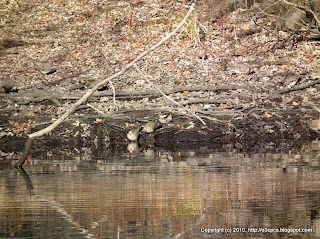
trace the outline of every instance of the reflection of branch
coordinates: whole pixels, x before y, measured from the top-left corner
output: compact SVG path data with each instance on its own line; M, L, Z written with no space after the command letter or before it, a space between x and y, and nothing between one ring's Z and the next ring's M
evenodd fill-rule
M186 21L194 10L195 3L193 3L184 18L174 30L157 43L142 53L130 63L120 71L105 79L99 82L95 85L89 90L76 102L59 118L53 123L47 127L43 129L33 133L29 135L28 142L31 138L31 143L33 138L39 137L43 135L52 131L59 125L77 109L81 105L96 91L108 83L112 80L122 75L126 72L139 61L144 57L162 45L171 38L182 28ZM25 146L25 150L23 155L19 161L14 165L17 167L21 167L29 154L31 148L31 144L30 147Z
M308 7L298 5L298 4L293 3L289 2L286 0L280 0L284 3L288 5L294 6L295 7L299 9L307 11L311 13L316 21L318 25L319 26L320 26L320 22L317 16L313 10Z
M27 188L29 192L30 194L33 189L33 184L29 176L26 171L22 168L21 167L16 169L18 170L18 171L21 175L25 181Z
M63 205L62 205L57 202L53 200L48 199L40 195L35 195L34 198L38 201L43 202L47 202L50 206L53 209L61 215L61 219L62 218L68 222L75 228L80 231L79 234L83 235L84 238L91 239L95 239L96 237L87 230L84 226L80 225L80 223L75 220L74 216L66 211L63 207Z
M73 216L64 209L62 205L53 200L47 199L39 195L34 195L34 198L38 201L42 202L44 201L48 203L51 207L61 214L63 218L73 225L76 228L81 231L80 233L86 238L90 239L94 239L95 237L86 229L77 222L75 220ZM30 192L34 189L33 184L29 176L25 170L21 167L16 168L26 182L27 188Z
M142 71L138 68L136 64L134 65L136 69L147 82L156 89L167 99L177 105L184 109L184 110L189 112L195 117L204 125L206 125L206 124L196 113L192 112L186 108L178 102L174 100L170 97L165 94L161 89L150 81L148 79Z
M200 223L202 223L206 218L205 214L202 213L202 216L198 219L194 225L191 225L186 228L182 231L181 231L176 235L172 238L179 238L183 236L185 234L192 230L194 230L192 229L196 226L199 227Z

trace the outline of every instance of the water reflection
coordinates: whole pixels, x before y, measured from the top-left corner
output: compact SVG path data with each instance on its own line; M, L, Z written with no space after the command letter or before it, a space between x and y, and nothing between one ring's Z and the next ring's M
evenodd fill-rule
M81 155L78 160L32 160L24 167L27 172L10 169L0 169L0 237L49 238L239 238L243 237L260 238L320 238L320 175L319 144L313 144L298 152L287 151L256 153L218 152L203 149L199 152L189 151L179 151L167 152L152 148L133 148L132 152L119 153L112 156L91 158L87 155ZM313 232L299 233L276 233L271 231L279 228L290 229L311 229ZM252 233L256 230L266 229L270 232ZM230 228L232 233L225 232Z

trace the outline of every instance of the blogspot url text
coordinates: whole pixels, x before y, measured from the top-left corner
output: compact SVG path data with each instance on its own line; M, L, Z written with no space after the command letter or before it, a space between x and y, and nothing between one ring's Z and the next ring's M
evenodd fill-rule
M200 231L209 234L228 233L280 233L278 232L287 233L311 233L314 231L310 228L201 228Z

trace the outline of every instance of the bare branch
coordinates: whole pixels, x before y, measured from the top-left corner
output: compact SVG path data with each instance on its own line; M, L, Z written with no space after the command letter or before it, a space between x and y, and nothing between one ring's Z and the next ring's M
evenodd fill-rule
M289 2L286 0L280 0L284 3L288 5L290 5L296 7L296 8L304 10L310 12L312 14L318 25L319 27L320 25L320 21L314 11L308 7L303 6L293 3Z
M86 105L90 107L99 113L100 114L104 114L104 113L92 105L90 104L88 104Z
M113 93L113 99L114 109L116 109L116 102L115 97L116 99L115 94L116 96L115 91L115 87L114 87L112 82L110 79L109 83Z
M315 19L318 23L318 25L320 25L316 15L312 10L305 7L299 7L299 6L292 3L288 2L285 0L280 0L278 1L283 1L283 3L291 5L293 4L294 7L300 10L310 11L309 12L313 15ZM260 12L266 16L268 16L274 18L279 19L283 21L288 21L288 19L279 16L273 15L275 14L270 14L265 11L266 7L265 9L261 9L260 7L256 7ZM307 30L306 28L306 31L311 33L318 34L319 34L319 32L318 30L310 29L309 26ZM295 24L301 27L305 27L307 26L298 22L295 22ZM262 26L263 28L274 35L271 31L266 28ZM272 5L280 3L278 2L276 2ZM291 20L290 22L292 22Z

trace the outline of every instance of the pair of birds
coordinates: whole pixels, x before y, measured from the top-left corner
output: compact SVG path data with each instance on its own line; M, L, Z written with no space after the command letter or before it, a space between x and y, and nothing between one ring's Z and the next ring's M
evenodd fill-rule
M152 133L159 127L158 122L156 122L152 121L145 124L145 125L135 129L131 130L127 133L127 138L131 141L137 141L140 135L140 131L150 134Z

